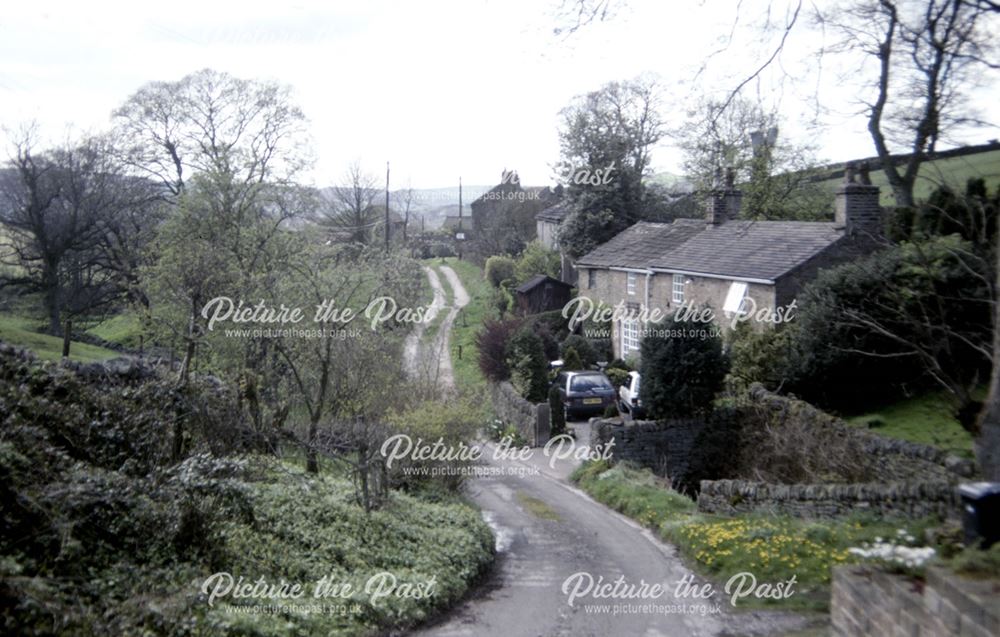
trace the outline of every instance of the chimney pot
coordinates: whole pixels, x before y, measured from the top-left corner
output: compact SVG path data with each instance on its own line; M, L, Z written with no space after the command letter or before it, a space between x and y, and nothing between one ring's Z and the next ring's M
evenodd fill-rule
M857 181L853 165L849 165L850 181L846 178L849 172L845 171L845 182L839 186L836 192L835 207L835 223L837 228L843 228L848 235L861 234L872 236L880 236L883 232L883 219L882 210L879 199L880 193L879 187L865 182L869 180L863 169L861 181Z

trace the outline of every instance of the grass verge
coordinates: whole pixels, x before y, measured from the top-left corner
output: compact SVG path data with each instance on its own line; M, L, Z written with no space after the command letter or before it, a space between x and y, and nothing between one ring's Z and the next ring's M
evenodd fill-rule
M109 318L88 329L87 333L109 342L125 346L134 349L138 349L142 332L142 326L138 317L133 314L127 312Z
M477 265L451 257L442 260L455 271L470 297L470 301L458 314L453 324L451 336L451 352L453 372L456 385L460 391L473 390L482 390L485 386L485 380L479 370L475 342L475 336L490 311L489 307L492 290L483 276L483 272ZM442 264L441 259L433 259L425 262L430 266ZM444 275L441 275L442 283L447 286ZM458 356L458 347L461 346L462 356Z
M783 609L825 611L829 608L831 568L840 564L860 562L848 549L883 538L895 537L900 529L921 538L928 523L900 522L861 516L832 521L814 521L783 516L753 515L725 517L700 514L691 500L671 490L668 485L648 471L620 465L612 467L603 461L584 463L570 478L597 500L654 530L665 540L677 546L691 567L717 584L716 590L721 591L728 580L739 573L751 572L759 582L780 583L795 577L794 595L782 600L747 598L737 601L737 608L779 607Z

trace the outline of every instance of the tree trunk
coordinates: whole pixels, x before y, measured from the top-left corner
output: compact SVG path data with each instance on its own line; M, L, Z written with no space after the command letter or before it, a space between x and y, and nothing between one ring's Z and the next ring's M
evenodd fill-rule
M45 296L45 304L49 319L49 332L53 335L58 335L62 332L60 293L58 281L58 276L53 266L49 266L44 276Z
M995 318L994 327L992 372L989 393L983 410L980 416L978 427L974 441L975 454L984 478L989 481L1000 481L1000 303L996 303L996 294L1000 289L1000 235L998 235L997 264L997 281L994 291L994 314Z
M307 462L306 469L308 473L318 474L318 460L315 446L318 430L318 424L321 413L317 410L315 414L310 419L307 441Z
M196 350L195 327L195 318L196 314L193 310L189 320L189 330L188 330L185 356L182 362L178 378L178 384L183 385L187 383L194 355Z

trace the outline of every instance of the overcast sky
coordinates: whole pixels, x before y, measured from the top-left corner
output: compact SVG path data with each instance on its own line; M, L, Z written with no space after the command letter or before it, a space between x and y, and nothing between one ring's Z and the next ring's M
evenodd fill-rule
M391 160L395 186L434 187L455 185L460 174L466 184L495 184L503 168L517 168L525 184L552 183L552 164L558 160L558 113L573 97L610 81L653 72L665 86L664 116L672 125L681 123L685 104L698 92L722 95L764 55L766 44L750 29L739 28L729 43L738 3L742 5L741 26L759 20L764 0L631 1L611 19L568 37L554 34L557 0L429 0L417 2L209 2L51 2L36 0L5 7L0 22L0 122L9 127L34 118L53 139L65 135L69 125L77 132L107 128L110 112L146 81L177 79L206 66L245 78L270 78L292 86L296 100L309 118L317 164L310 177L320 186L336 182L347 163L358 157L375 173ZM804 31L791 39L781 60L785 73L769 75L749 88L782 109L784 135L814 135L824 160L834 161L875 154L857 111L858 87L851 83L853 72L824 67L823 72L805 54L817 36ZM679 155L667 142L654 153L655 169L679 172ZM822 88L825 130L806 132L801 123L811 119L816 87ZM959 142L980 143L999 135L994 127L958 138ZM985 88L972 97L995 110L996 93ZM706 58L719 48L702 74L693 79Z

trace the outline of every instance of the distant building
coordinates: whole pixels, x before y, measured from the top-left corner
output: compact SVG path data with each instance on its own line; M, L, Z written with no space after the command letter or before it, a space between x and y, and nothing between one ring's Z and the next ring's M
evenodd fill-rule
M558 237L563 223L568 216L574 211L574 206L568 199L562 198L562 185L556 187L554 191L560 198L556 203L535 214L537 236L540 243L546 247L560 252L561 269L560 280L575 285L577 278L577 274L571 259L561 248Z
M525 245L537 237L535 215L555 203L561 195L547 187L522 187L516 171L503 170L501 182L479 197L470 204L473 231L476 238L477 250L482 258L497 254L518 252Z

